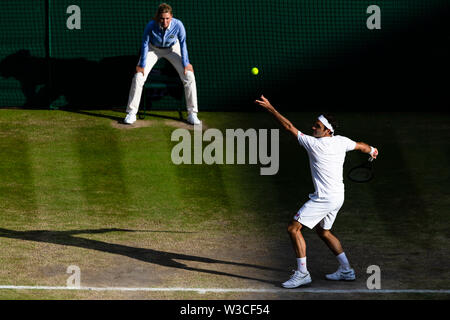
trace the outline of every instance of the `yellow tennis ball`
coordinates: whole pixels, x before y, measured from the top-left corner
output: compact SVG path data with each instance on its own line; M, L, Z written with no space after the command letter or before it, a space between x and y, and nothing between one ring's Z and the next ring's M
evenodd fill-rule
M251 69L251 73L254 75L257 75L259 72L258 68L254 67Z

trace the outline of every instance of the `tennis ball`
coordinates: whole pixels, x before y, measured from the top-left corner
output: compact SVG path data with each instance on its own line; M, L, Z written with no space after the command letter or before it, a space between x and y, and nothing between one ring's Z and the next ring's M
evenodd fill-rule
M251 69L251 73L254 75L257 75L259 72L258 68L254 67Z

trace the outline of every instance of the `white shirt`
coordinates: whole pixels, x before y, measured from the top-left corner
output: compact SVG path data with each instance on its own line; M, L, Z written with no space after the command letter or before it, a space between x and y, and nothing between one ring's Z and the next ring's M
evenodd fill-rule
M346 137L337 135L338 136L316 138L312 136L306 135L298 130L298 141L306 150L309 156L310 166L315 192L309 197L331 197L345 194L344 193L343 172L343 168L346 152L354 150L357 143Z

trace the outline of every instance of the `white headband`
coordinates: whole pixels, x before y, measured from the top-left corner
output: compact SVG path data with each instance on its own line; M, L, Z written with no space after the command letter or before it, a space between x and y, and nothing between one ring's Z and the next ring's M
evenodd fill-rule
M322 122L326 128L330 130L333 134L334 132L334 130L332 126L326 118L322 115L321 114L318 118L318 120Z

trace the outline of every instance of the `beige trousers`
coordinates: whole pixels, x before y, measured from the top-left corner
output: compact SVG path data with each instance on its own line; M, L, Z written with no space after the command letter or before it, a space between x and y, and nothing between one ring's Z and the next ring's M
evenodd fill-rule
M184 75L184 68L182 62L179 42L176 42L173 46L167 49L161 49L150 45L149 50L147 54L146 65L144 69L144 75L140 72L135 74L132 80L126 112L136 114L138 111L140 101L142 94L143 87L148 76L153 67L160 58L165 58L174 66L179 75L184 87L187 111L190 113L197 113L198 112L196 83L194 73L189 71Z

